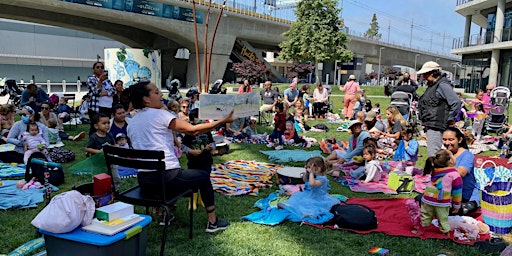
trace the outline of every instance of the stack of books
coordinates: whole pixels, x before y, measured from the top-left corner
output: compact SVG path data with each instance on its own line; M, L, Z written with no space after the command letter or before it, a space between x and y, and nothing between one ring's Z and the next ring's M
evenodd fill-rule
M144 219L139 215L134 213L133 209L133 205L128 204L119 202L113 204L98 208L96 210L95 217L90 225L84 226L81 228L85 231L106 235L110 236L120 232L131 227Z

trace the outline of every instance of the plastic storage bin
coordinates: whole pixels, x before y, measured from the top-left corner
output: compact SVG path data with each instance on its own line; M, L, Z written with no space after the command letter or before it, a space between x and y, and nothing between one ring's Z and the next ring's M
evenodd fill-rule
M58 234L52 233L41 229L39 230L44 236L46 247L47 255L52 256L67 256L71 255L76 256L146 256L147 228L152 219L147 215L139 215L145 218L130 229L111 236L102 235L83 231L80 227L68 233Z

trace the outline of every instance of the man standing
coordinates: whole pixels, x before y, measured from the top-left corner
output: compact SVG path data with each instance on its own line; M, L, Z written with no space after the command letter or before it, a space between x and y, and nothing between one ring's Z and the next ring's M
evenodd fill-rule
M260 108L260 114L267 126L270 125L270 124L273 119L272 117L275 104L277 103L278 97L278 93L274 90L271 89L272 85L272 81L266 81L264 84L264 91L260 91L261 99L262 97L263 102L262 106Z
M407 72L406 71L403 75L403 79L399 82L398 81L398 85L395 91L400 91L404 92L409 93L413 96L413 99L417 99L417 95L416 90L418 86L416 82L410 79L410 74Z
M442 133L448 126L453 124L461 108L461 102L452 88L448 79L442 75L442 71L441 67L437 62L429 61L424 64L417 74L422 74L423 77L427 82L428 87L423 95L420 97L418 107L420 119L427 132L427 148L428 156L434 156L437 151L442 148Z
M21 98L21 105L22 107L26 106L30 106L31 108L37 112L40 112L42 103L47 102L49 97L47 93L42 89L40 88L35 84L29 84L23 92L22 91Z

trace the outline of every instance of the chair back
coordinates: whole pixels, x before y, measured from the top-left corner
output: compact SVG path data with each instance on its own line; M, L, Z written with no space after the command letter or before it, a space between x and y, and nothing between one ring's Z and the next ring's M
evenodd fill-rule
M103 148L108 174L112 177L114 193L116 195L120 194L119 188L115 186L114 181L114 176L112 175L112 171L113 165L137 169L155 170L163 174L163 172L165 169L165 164L164 160L165 156L163 151L128 149L122 148L114 146L105 146ZM163 178L162 180L162 186L164 186Z
M75 119L73 124L73 118L76 118L77 116L76 110L75 107L75 99L76 97L74 93L64 93L63 96L65 98L69 101L67 102L71 101L72 107L72 112L68 114L70 115L69 125L70 129L74 124L75 128L78 126L78 121Z

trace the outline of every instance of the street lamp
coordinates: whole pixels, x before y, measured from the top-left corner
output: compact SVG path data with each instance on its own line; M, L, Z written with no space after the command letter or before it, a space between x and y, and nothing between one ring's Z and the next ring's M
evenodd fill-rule
M378 85L380 85L380 80L381 64L381 58L382 50L386 48L384 47L380 47L379 51L378 72Z
M417 70L417 59L420 55L421 54L416 54L415 57L414 68L416 72Z
M435 62L438 63L440 59L441 58L436 58Z
M452 65L454 68L453 81L457 81L456 79L457 71L457 67L461 68L461 63L459 62L454 62L456 63L452 63Z

